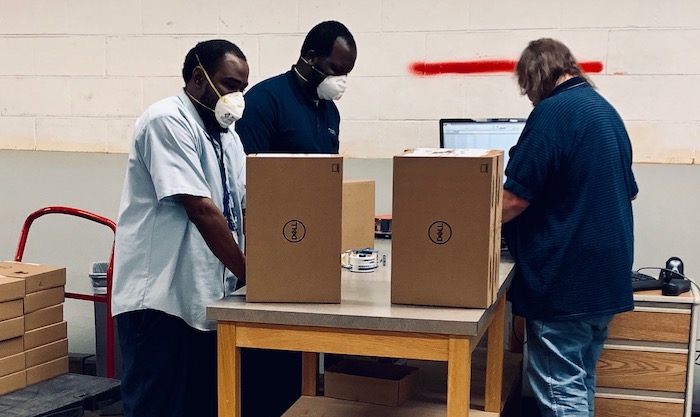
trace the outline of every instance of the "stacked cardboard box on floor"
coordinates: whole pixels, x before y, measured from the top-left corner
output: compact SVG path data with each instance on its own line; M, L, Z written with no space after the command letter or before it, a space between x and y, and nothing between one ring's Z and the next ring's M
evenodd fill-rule
M0 276L0 395L26 387L26 382L24 344L24 321L23 300L25 293L25 284L23 280Z
M495 301L498 289L500 255L503 155L503 151L431 149L415 149L394 158L393 186L391 301L398 304L426 305L477 308L487 308Z
M12 262L0 262L0 274L12 279L20 280L23 284L23 314L22 321L23 343L23 365L26 377L26 385L30 385L68 372L68 355L67 324L63 319L63 303L65 295L66 272L64 268L51 266Z
M259 154L247 156L247 212L246 221L247 279L247 302L302 302L339 303L341 294L341 270L340 266L342 215L343 159L339 155L278 154Z

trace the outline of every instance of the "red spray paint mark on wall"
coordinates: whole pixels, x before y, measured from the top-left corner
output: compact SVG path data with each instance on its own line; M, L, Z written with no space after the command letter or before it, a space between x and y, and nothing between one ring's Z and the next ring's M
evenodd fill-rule
M450 74L472 74L503 73L514 72L516 67L516 61L510 60L485 60L481 61L466 61L444 62L415 62L410 65L409 69L412 74L422 76L430 76ZM599 61L579 62L579 64L584 71L588 73L599 73L603 71L603 64Z

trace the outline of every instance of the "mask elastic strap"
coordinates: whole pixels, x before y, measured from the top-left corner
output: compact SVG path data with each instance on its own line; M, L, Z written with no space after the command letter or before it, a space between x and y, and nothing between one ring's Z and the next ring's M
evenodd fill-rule
M205 108L213 112L215 112L215 110L210 108L198 100L193 96L185 89L186 94L194 101Z
M216 88L213 84L206 70L201 63L200 58L199 60L198 54L195 54L195 55L200 67L203 71L208 82L219 98L223 98L222 97Z
M321 71L314 66L310 64L309 63L303 56L300 56L300 59L312 69L325 78L329 77L329 75ZM305 80L303 81L308 81L303 77L301 78ZM297 74L301 75L297 71Z

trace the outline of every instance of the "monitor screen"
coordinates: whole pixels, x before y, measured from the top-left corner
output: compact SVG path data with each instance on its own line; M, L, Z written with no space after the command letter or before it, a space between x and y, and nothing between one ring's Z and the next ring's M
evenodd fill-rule
M440 148L469 149L491 149L504 151L504 171L508 161L510 148L516 144L525 125L525 119L486 119L482 120L466 119L440 119ZM506 179L504 174L504 183Z

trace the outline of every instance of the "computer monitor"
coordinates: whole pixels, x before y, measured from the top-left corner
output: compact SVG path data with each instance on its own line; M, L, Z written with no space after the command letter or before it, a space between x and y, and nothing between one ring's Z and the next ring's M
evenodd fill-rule
M525 125L525 119L500 119L440 119L440 147L456 149L487 149L500 150L504 151L504 171L508 161L510 148L516 144ZM504 184L506 178L504 173Z

